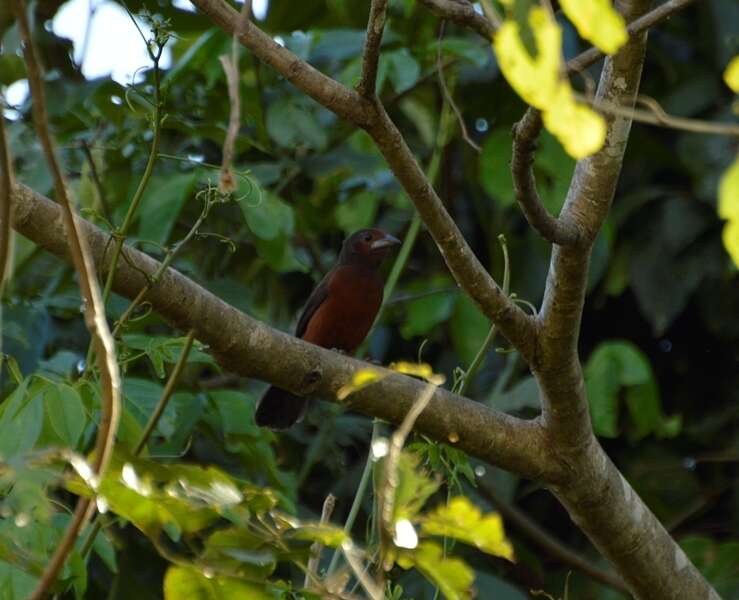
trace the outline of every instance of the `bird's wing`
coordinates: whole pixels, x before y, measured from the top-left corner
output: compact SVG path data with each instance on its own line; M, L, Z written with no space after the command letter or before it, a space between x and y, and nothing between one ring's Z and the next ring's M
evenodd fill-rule
M304 307L298 322L295 333L296 337L302 337L305 332L312 317L328 296L328 282L334 271L330 271L323 279L313 291L310 296Z

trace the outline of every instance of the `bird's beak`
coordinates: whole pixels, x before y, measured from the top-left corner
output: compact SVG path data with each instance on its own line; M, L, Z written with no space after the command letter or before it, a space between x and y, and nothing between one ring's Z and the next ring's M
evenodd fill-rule
M373 241L370 245L371 250L378 250L400 244L401 243L399 239L389 234L385 234L383 237Z

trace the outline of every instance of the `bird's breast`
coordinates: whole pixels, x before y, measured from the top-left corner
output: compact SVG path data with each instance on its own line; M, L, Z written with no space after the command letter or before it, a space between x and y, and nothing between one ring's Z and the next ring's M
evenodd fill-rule
M382 278L373 270L358 269L352 266L346 266L337 268L328 282L328 292L327 297L311 318L302 339L324 347L340 349L352 354L362 342L372 325L382 302L383 290Z

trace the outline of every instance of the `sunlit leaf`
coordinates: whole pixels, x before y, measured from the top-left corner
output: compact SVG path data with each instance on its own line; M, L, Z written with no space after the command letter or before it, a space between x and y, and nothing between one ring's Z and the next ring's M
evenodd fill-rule
M535 107L543 109L555 94L560 83L560 73L561 29L542 7L533 7L529 13L529 25L533 34L537 52L535 56L530 55L522 39L520 26L515 20L507 20L502 24L494 38L494 47L501 70L511 86L525 101Z
M200 569L182 566L173 566L168 569L164 579L164 600L242 600L246 598L253 600L268 600L274 597L265 590L263 585L240 579L218 575L206 568Z
M577 103L567 80L561 76L561 29L554 19L541 7L535 6L529 10L528 23L535 42L536 53L533 57L526 48L519 23L509 19L502 24L494 39L494 47L501 70L513 89L529 104L541 110L545 127L553 133L571 156L580 159L598 150L605 140L605 121L587 106Z
M739 93L739 55L732 58L725 70L724 75L724 80L729 88L733 90L734 92Z
M474 579L474 572L466 563L457 558L444 558L442 547L434 542L421 542L415 550L407 550L400 553L397 562L402 568L407 569L415 567L430 581L438 587L447 600L463 600L471 598L471 589Z
M610 0L561 0L560 5L563 11L569 19L576 27L581 36L591 42L606 54L614 54L627 41L628 35L623 17L615 10Z
M403 451L399 458L397 466L397 484L395 496L393 523L403 519L413 520L420 511L429 497L439 488L439 482L431 478L420 466L419 457L414 453ZM387 463L383 462L383 467Z
M724 246L737 267L739 267L739 220L731 220L723 228L722 238Z
M378 371L371 369L360 369L354 373L351 382L341 387L337 392L337 397L341 402L351 394L382 379L383 375Z
M569 155L577 159L583 158L592 154L600 149L605 141L606 131L606 124L602 117L587 106L575 101L572 91L568 84L564 83L558 87L557 93L551 98L548 108L542 111L542 118L545 126L561 143Z
M513 549L511 544L506 538L501 517L496 513L485 515L464 496L459 496L451 499L448 504L441 506L425 516L422 521L422 533L429 535L436 535L453 538L465 543L472 545L489 554L513 560Z
M424 379L436 385L440 385L444 383L445 377L440 374L434 373L432 367L427 363L413 363L405 361L399 361L391 364L389 368L398 372Z
M719 184L718 199L719 197L718 206L719 216L724 219L731 220L739 219L739 156L737 156L729 168L723 175Z
M308 523L304 523L299 526L286 532L286 539L306 540L320 543L322 545L336 548L349 539L348 534L340 527L328 524Z

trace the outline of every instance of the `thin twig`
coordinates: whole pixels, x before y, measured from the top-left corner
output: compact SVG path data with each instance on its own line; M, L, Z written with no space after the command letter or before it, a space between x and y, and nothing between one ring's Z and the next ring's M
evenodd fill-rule
M358 581L372 600L383 600L384 596L382 587L376 584L367 574L362 563L354 554L355 550L352 544L350 542L343 544L341 548L346 560Z
M24 54L33 103L33 120L48 164L53 176L56 199L60 203L71 256L79 277L79 285L85 308L85 321L92 337L97 353L102 382L102 412L97 434L93 471L99 478L105 471L112 454L120 413L120 379L113 340L106 321L104 306L86 239L77 223L72 203L68 195L64 174L56 154L55 142L49 127L43 84L42 70L31 36L24 0L15 0L14 6L19 30L24 43ZM88 498L79 498L73 517L30 598L37 600L45 597L49 592L74 545L76 539L94 507Z
M103 294L103 298L106 303L112 288L113 280L124 242L152 174L158 153L161 135L162 113L162 107L159 64L164 48L164 44L159 44L156 53L150 53L153 60L154 94L153 138L146 166L130 204L122 224L114 233L115 243L111 260L108 271Z
M173 393L191 350L195 337L195 331L191 329L188 333L180 355L166 383L158 402L147 423L136 445L133 450L133 455L138 457L146 444L151 434L156 427ZM96 537L102 526L99 517L93 524L92 528L81 548L80 553L83 558L88 554L92 547Z
M577 98L590 104L595 108L605 113L625 117L642 123L695 133L732 136L739 136L739 125L727 123L720 123L674 116L666 113L656 100L650 97L641 95L636 98L636 102L645 106L648 110L642 110L625 106L599 99L586 98L580 94L575 94Z
M135 310L140 304L151 289L160 279L163 274L169 267L176 257L179 252L198 232L200 227L207 217L211 208L215 201L206 196L205 203L200 215L186 235L181 241L168 248L162 261L154 274L150 277L146 277L146 282L115 324L112 333L115 338L118 335ZM207 190L201 193L209 194L211 190ZM122 254L125 260L125 251Z
M370 98L375 95L378 66L382 37L386 19L388 0L372 0L368 20L362 63L361 78L357 88L358 93L365 98Z
M576 244L579 238L579 233L575 223L566 223L552 216L544 206L537 191L535 177L533 172L534 154L537 146L536 141L542 128L540 111L528 110L520 121L513 126L512 133L513 143L512 148L511 171L515 196L524 215L529 224L546 240L552 243L562 245L569 245Z
M395 493L399 483L397 470L402 448L416 421L427 406L438 386L434 383L429 382L418 397L406 415L401 424L392 436L383 470L385 475L381 490L378 528L379 528L381 572L389 569L392 565L387 560L387 552L393 538L393 519L395 507Z
M466 371L463 375L458 386L458 393L465 396L469 386L491 346L497 333L497 328L495 324L491 324L490 328L486 337L478 351ZM502 290L508 296L510 287L510 264L506 240L502 233L498 238L504 258L504 272Z
M442 58L442 42L444 35L445 25L445 21L442 21L440 26L437 47L436 71L438 75L438 80L446 101L453 110L460 128L463 138L467 144L480 154L482 148L470 137L461 112L455 102L452 94L448 87L444 73Z
M490 20L484 15L477 12L472 3L465 0L419 0L426 8L439 17L475 31L489 42L497 29Z
M320 561L321 554L323 546L317 541L311 545L310 556L307 566L307 573L305 574L304 587L307 589L312 579L317 578L318 568ZM329 493L323 503L320 521L321 526L328 523L335 507L336 499L334 495Z
M10 271L10 244L12 236L11 222L12 204L12 192L14 185L13 163L5 131L4 118L1 113L3 104L0 100L0 221L0 298L2 298L5 283Z
M103 214L106 220L110 222L112 218L107 200L107 196L98 171L96 163L92 154L91 148L87 141L83 139L81 146L87 159L92 177Z
M245 0L242 6L235 32L232 39L231 57L224 54L219 57L226 75L230 105L229 123L223 145L222 154L222 163L219 181L219 192L224 193L231 193L237 188L232 169L236 140L240 128L241 114L241 102L239 84L239 48L238 37L245 29L244 24L250 18L251 6L251 0Z
M584 557L558 540L536 523L533 519L513 505L506 502L493 488L479 479L477 488L481 495L493 504L502 515L506 523L512 525L533 542L562 563L574 568L595 580L605 584L619 591L628 592L622 579L612 572L603 570L590 562Z

